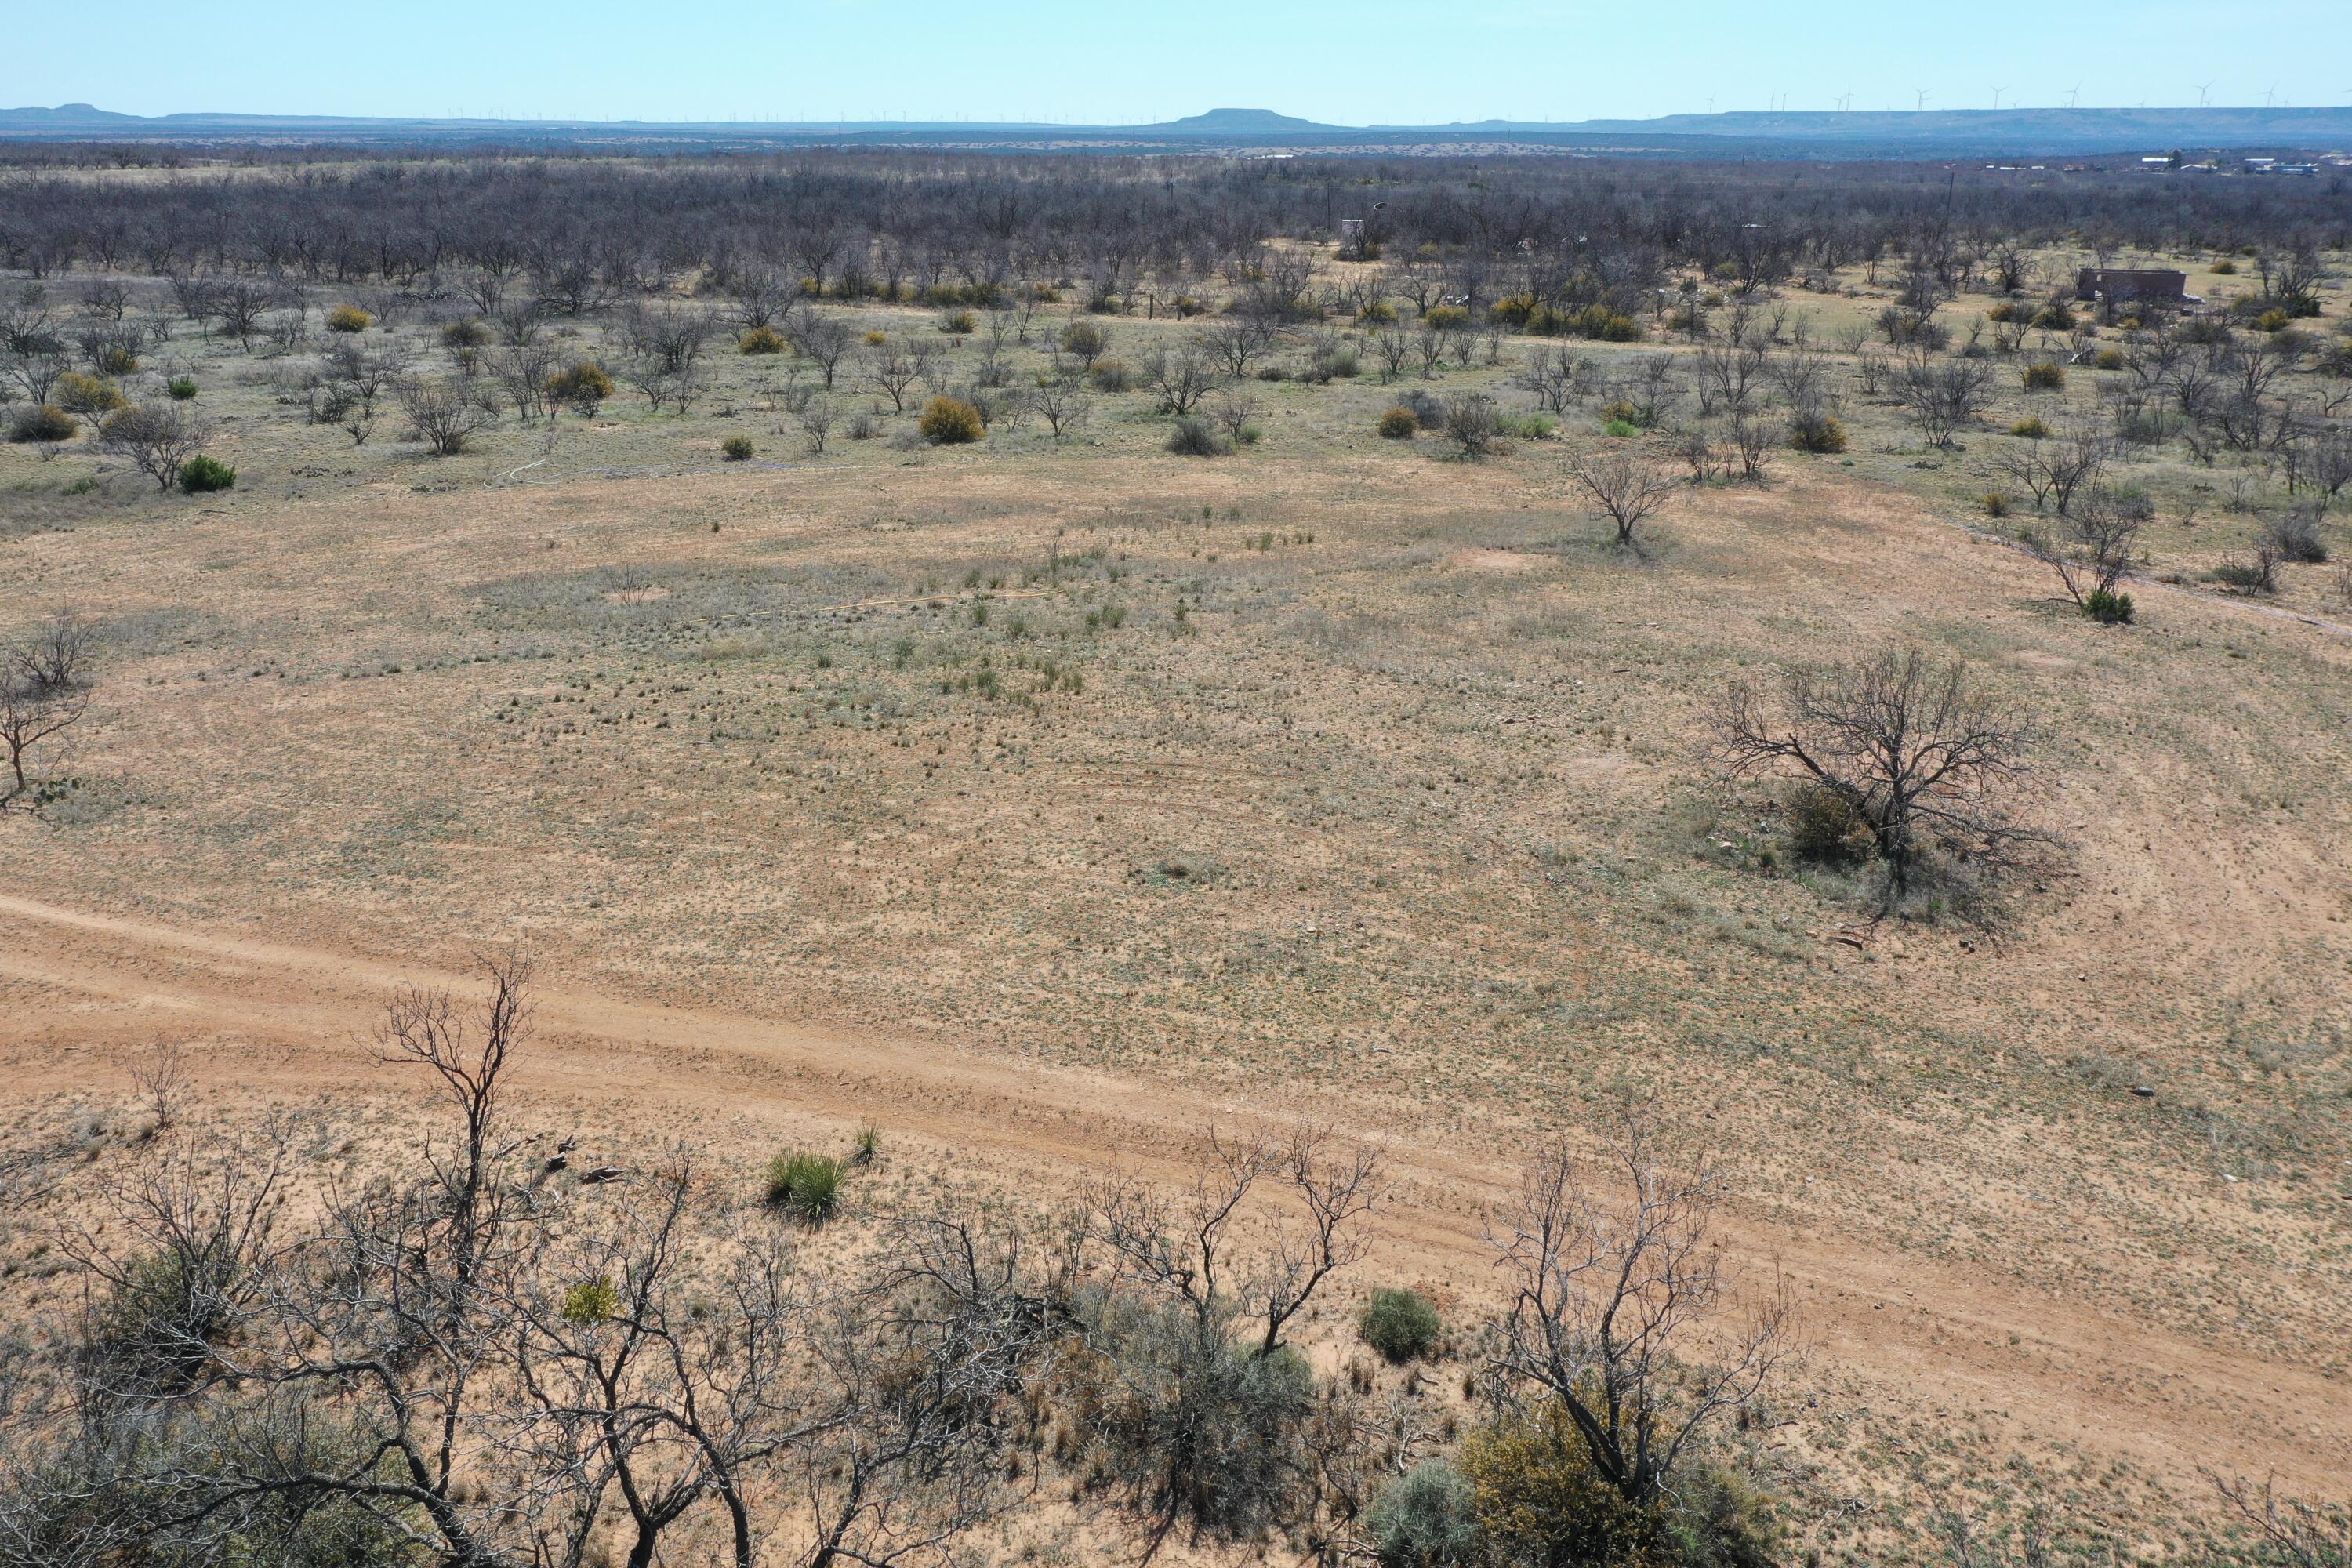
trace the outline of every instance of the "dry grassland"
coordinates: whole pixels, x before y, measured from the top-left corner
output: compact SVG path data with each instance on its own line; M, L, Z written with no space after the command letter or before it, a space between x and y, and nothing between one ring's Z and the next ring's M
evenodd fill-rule
M2210 1508L2200 1467L2225 1464L2320 1490L2352 1469L2352 1179L2345 1166L2352 1078L2352 643L2312 568L2273 606L2146 582L2137 628L2096 627L1961 508L1997 437L1948 460L1868 420L1851 462L1783 456L1769 486L1693 490L1627 555L1568 497L1554 441L1467 463L1370 433L1391 392L1362 381L1262 387L1264 441L1213 463L1170 457L1139 398L1106 398L1086 439L1057 446L1033 428L959 451L845 442L806 461L725 345L722 389L682 421L627 405L438 463L299 425L227 354L205 377L240 487L203 500L55 493L68 468L10 451L0 626L69 605L104 632L103 686L72 764L81 787L47 822L0 821L0 1032L13 1146L99 1118L89 1170L128 1158L125 1063L159 1039L190 1043L214 1112L293 1104L345 1149L414 1113L357 1047L392 980L459 972L482 943L527 942L553 986L529 1073L535 1122L581 1129L616 1160L682 1138L740 1175L788 1139L890 1129L897 1184L1040 1194L1116 1158L1161 1160L1210 1121L1310 1117L1380 1142L1400 1185L1363 1286L1395 1279L1467 1312L1488 1288L1476 1215L1539 1132L1600 1127L1628 1097L1732 1153L1742 1170L1740 1247L1798 1283L1816 1343L1794 1466L1810 1543L1918 1546L1927 1497L2056 1506L2069 1531L2146 1541ZM1893 637L1965 656L2049 721L2047 817L2074 845L2063 873L2016 889L2000 927L1914 923L1853 945L1853 889L1791 861L1771 793L1709 774L1706 712L1731 678ZM10 1278L40 1300L35 1221L70 1191L25 1211ZM2200 571L2221 546L2159 524L2156 549ZM754 462L719 464L719 437L747 430ZM1118 323L1126 356L1162 327Z

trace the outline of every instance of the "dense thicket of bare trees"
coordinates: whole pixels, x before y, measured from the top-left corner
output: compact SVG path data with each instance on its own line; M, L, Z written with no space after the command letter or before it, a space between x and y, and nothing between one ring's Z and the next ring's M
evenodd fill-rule
M1455 297L1475 310L1522 291L1549 307L1641 310L1670 265L1723 274L1738 291L1877 258L1906 258L1927 303L1970 277L1997 276L2032 245L2081 237L2103 253L2135 247L2263 247L2270 285L2282 298L2315 287L2311 252L2352 239L2352 221L2332 184L2162 181L2089 171L2031 184L1983 172L1894 164L1330 159L1237 163L815 150L715 160L389 159L306 168L298 179L197 171L130 184L23 170L0 203L0 267L41 278L142 270L175 279L186 308L242 342L264 331L284 281L459 290L488 315L518 301L565 316L648 295L691 272L736 302L746 326L771 325L804 284L842 295L997 288L1038 277L1084 279L1089 303L1155 310L1190 279L1225 275L1255 298L1258 318L1284 319L1306 286L1261 247L1275 237L1330 238L1341 219L1380 201L1381 247L1423 303ZM1243 334L1220 346L1246 358Z

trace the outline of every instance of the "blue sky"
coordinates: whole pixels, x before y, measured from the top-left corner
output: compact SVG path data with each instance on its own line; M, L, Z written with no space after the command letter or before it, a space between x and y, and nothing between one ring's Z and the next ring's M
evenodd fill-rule
M2078 86L2083 105L2194 105L2205 82L2214 104L2352 104L2352 0L2242 0L2229 6L2117 0L1980 0L1958 7L1885 0L1690 0L1671 7L1624 0L1218 0L1128 8L1097 0L1034 0L1013 7L927 0L711 0L695 5L507 0L331 6L282 0L110 0L95 12L49 0L25 0L0 51L0 106L83 101L138 114L206 109L254 112L687 120L974 119L1135 123L1234 104L1345 123L1415 123L1496 117L1562 120L1773 107L1826 109L1851 89L1854 108L1989 107L2063 104Z

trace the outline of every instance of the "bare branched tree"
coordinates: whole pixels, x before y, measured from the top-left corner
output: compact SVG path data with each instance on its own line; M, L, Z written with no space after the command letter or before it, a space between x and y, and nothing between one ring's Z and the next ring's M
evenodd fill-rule
M1496 1215L1488 1231L1512 1294L1491 1364L1503 1379L1557 1405L1581 1438L1595 1471L1631 1503L1649 1504L1672 1487L1678 1467L1710 1430L1748 1413L1794 1350L1794 1311L1785 1289L1776 1286L1743 1297L1712 1230L1725 1180L1721 1168L1702 1156L1683 1172L1673 1171L1639 1121L1631 1122L1611 1162L1613 1194L1604 1194L1593 1173L1564 1144L1549 1149L1532 1164L1516 1198Z
M40 753L61 743L61 737L85 716L88 703L92 638L88 629L73 616L61 614L37 631L0 645L0 743L9 772L0 794L0 811L37 809L41 787L51 775Z
M2032 531L2023 537L2027 548L2054 569L2066 593L2079 608L2122 619L2117 587L2130 569L2142 525L2136 517L2104 495L2098 493L2073 501L2063 519L2062 531L2053 537Z
M1958 432L1975 419L1983 408L1990 375L1982 362L1958 358L1937 359L1923 351L1916 351L1907 356L1895 375L1895 389L1910 416L1925 439L1940 449L1953 447Z
M63 1249L80 1265L90 1289L85 1303L85 1385L102 1399L134 1401L185 1390L201 1380L234 1374L223 1359L223 1348L242 1327L260 1293L290 1150L286 1130L271 1125L256 1143L180 1138L132 1174L111 1184L105 1194L111 1222L95 1230L76 1226L63 1236Z
M1613 447L1605 452L1572 454L1567 464L1567 474L1590 498L1596 508L1612 521L1616 529L1615 542L1621 545L1634 545L1639 526L1672 497L1678 483L1664 466L1629 447Z
M129 1069L134 1085L144 1100L158 1130L167 1130L176 1122L189 1090L189 1071L185 1050L176 1043L166 1042L158 1045Z
M464 451L471 437L495 422L495 415L484 408L464 382L406 375L395 383L395 392L414 438L426 445L436 456L451 456Z
M2319 1504L2279 1493L2274 1480L2266 1480L2258 1487L2245 1479L2214 1476L2214 1484L2231 1513L2255 1531L2283 1568L2352 1568L2352 1508Z
M209 424L193 415L178 402L138 405L110 416L100 428L101 447L126 459L166 491L177 483L184 465L200 453L212 434Z
M1765 773L1796 777L1836 798L1865 829L1888 869L1887 905L1905 891L1931 843L1939 843L1958 860L1998 869L2054 842L2053 836L2019 820L2020 799L2033 782L2038 728L2021 710L1978 686L1962 662L1937 663L1918 650L1889 647L1843 667L1790 671L1776 690L1746 679L1732 686L1716 719L1718 759L1731 777Z

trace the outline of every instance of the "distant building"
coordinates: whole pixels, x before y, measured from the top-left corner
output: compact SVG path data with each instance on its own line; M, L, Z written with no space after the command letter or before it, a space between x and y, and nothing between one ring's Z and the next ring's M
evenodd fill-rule
M2102 300L2113 303L2141 300L2168 301L2186 304L2197 302L2186 293L2187 273L2171 269L2132 269L2093 267L2078 269L2076 298L2083 300Z

